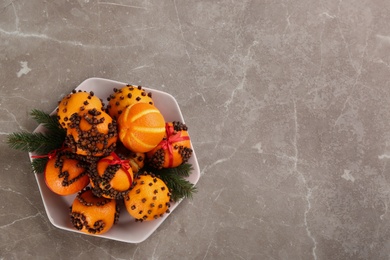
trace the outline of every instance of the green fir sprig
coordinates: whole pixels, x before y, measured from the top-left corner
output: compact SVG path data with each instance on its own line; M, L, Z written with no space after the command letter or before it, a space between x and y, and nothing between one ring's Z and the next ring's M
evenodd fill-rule
M49 159L50 158L47 157L43 158L36 158L32 160L31 165L32 167L34 172L39 173L43 173L45 170L46 165Z
M35 109L33 109L30 114L33 119L39 124L41 124L49 131L54 133L55 134L65 134L65 131L61 126L58 120L56 115L51 115L39 110Z
M147 169L150 171L162 180L168 187L171 191L171 199L176 202L183 198L192 198L193 194L197 192L197 189L194 184L193 184L186 179L191 173L192 169L192 164L185 163L173 168L151 169Z
M57 134L52 134L51 132L45 133L15 132L17 133L11 133L8 137L7 143L11 148L22 151L33 152L40 155L45 154L51 151L59 148L62 144L64 139L59 139Z
M60 125L56 117L39 110L33 109L30 114L33 119L44 127L46 131L40 132L35 132L31 133L25 131L12 133L8 135L7 142L10 148L22 151L32 152L38 155L45 155L54 150L58 149L62 147L66 136L66 132ZM31 164L34 171L37 173L43 172L45 166L48 159L46 158L37 158L33 159Z

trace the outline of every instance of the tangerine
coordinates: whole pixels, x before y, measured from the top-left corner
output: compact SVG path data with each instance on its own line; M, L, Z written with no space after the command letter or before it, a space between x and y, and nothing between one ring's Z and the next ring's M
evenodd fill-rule
M82 155L93 156L100 156L107 155L114 150L116 146L116 142L118 138L117 133L116 121L111 118L108 114L103 111L99 111L93 108L92 110L80 112L79 114L73 114L70 119L71 123L67 130L66 144L71 148L74 153Z
M156 219L163 216L165 213L169 213L170 202L170 198L171 194L166 184L160 179L156 177L149 174L143 173L145 174L138 175L134 183L134 185L127 197L124 200L126 209L130 215L134 217L138 221L148 221Z
M141 86L127 85L120 89L114 89L114 93L110 95L107 99L109 102L107 106L107 110L110 116L114 118L114 119L118 119L121 114L123 113L126 108L131 106L137 103L148 103L153 105L152 94L149 92L148 94Z
M169 168L176 167L189 160L192 155L192 152L190 138L187 130L188 130L186 125L177 121L166 123L166 133L163 140L152 150L147 153L148 163L152 166L159 169L164 168Z
M80 192L74 200L70 210L71 210L71 223L76 229L86 233L93 234L102 234L110 230L117 221L119 217L119 209L117 206L116 200L109 199L96 197L88 187Z
M150 151L158 145L165 135L165 121L163 116L159 110L153 105L146 103L138 103L126 108L118 120L118 134L121 141L126 148L134 152L144 153Z
M65 153L61 153L56 156L49 158L45 168L44 175L45 182L48 188L55 193L63 196L77 193L84 188L89 184L89 178L87 174L87 165L79 160L69 158Z
M68 128L70 124L70 118L74 113L78 113L80 112L89 110L94 108L98 110L102 110L104 106L102 102L92 91L88 93L84 91L79 90L78 92L74 91L66 96L59 102L57 110L57 116L60 124L64 129Z
M140 169L141 169L144 167L145 163L145 156L147 156L143 153L136 153L132 152L128 158L129 162L130 165L134 173L138 173Z
M132 169L127 160L123 160L114 153L101 159L96 163L91 165L89 172L90 177L91 181L90 182L93 189L94 194L99 197L103 197L113 199L122 199L126 195L127 195L131 187L134 177Z

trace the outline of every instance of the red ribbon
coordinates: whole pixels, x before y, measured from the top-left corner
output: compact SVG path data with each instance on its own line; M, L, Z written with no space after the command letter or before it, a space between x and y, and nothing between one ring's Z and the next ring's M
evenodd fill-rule
M65 149L64 148L63 146L62 148L56 149L52 151L51 151L46 155L35 155L31 157L33 158L48 158L49 160L56 157L57 153Z
M104 158L99 161L107 162L111 165L121 165L121 167L124 171L128 177L130 181L130 185L133 181L131 175L129 171L130 168L131 170L131 167L129 163L129 160L123 160L115 153L113 152L109 155L113 157L113 159Z
M175 133L175 131L173 125L169 125L167 122L165 129L166 127L166 139L164 138L160 143L162 149L167 150L168 150L169 159L169 163L168 167L171 167L173 164L173 144L177 142L188 140L189 140L189 136L181 136L181 131Z

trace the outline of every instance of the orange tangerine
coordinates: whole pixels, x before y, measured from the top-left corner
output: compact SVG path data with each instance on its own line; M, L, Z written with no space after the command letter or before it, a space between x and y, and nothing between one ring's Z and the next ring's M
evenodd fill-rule
M113 225L117 222L119 215L119 209L115 200L104 198L100 198L95 196L90 189L87 188L80 192L74 200L71 209L71 223L76 229L89 234L102 234L106 232L111 229Z
M99 160L98 162L92 165L89 170L89 173L94 194L99 197L103 197L113 199L122 199L126 195L127 195L131 187L133 181L134 175L130 165L129 166L129 161L120 159L114 152L112 154Z
M73 152L81 155L94 156L100 156L107 155L115 149L117 138L118 140L116 122L105 112L92 109L92 110L80 112L79 114L73 114L70 119L71 123L67 130L66 144L71 148Z
M79 92L73 91L72 93L67 95L59 102L57 110L57 115L59 122L62 127L66 129L70 124L70 118L74 113L78 113L84 111L86 111L94 108L98 110L102 110L104 105L99 98L95 96L93 92L77 91Z
M140 169L141 169L144 167L145 163L145 156L147 156L143 153L136 153L132 152L128 157L129 163L134 173L138 173Z
M191 144L186 125L177 121L166 123L166 133L162 141L152 150L147 153L148 163L152 166L159 169L164 168L170 168L179 166L183 163L188 161L192 154Z
M127 85L120 89L114 89L114 93L110 95L107 99L109 102L107 106L107 110L111 117L118 119L120 115L126 108L131 106L137 103L148 103L153 105L152 95L150 92L146 92L141 86Z
M79 160L73 159L68 158L66 154L60 154L57 156L55 156L49 159L46 165L44 173L44 177L47 187L55 193L63 196L77 193L84 188L89 184L89 178L87 174L87 166Z
M147 174L140 174L136 179L133 187L128 195L124 200L126 209L130 215L134 217L138 221L148 221L156 219L164 215L164 213L169 213L170 201L170 193L165 183L160 179L151 175Z
M126 108L118 120L119 138L126 148L134 152L144 153L149 151L156 147L164 137L165 131L165 121L163 116L159 110L153 105L146 103L138 103Z

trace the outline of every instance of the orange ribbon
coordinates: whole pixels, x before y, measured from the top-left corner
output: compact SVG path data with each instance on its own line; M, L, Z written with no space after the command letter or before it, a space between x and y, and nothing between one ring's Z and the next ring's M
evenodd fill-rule
M163 139L160 143L162 149L167 150L168 150L169 159L169 163L168 167L171 167L173 164L173 144L177 142L188 140L189 140L189 136L181 136L181 131L175 133L175 131L173 125L169 125L167 122L165 129L166 127L166 138Z
M128 177L130 181L130 185L133 181L131 175L129 171L130 168L131 170L131 167L129 163L129 160L123 160L115 153L113 152L109 155L113 157L113 159L104 158L99 161L107 162L111 165L121 165L121 167L124 171Z

